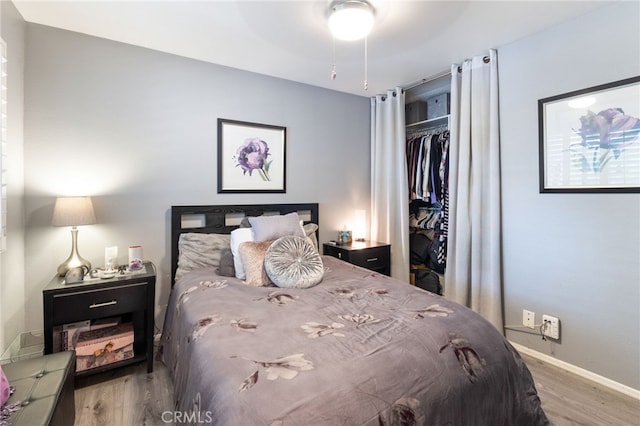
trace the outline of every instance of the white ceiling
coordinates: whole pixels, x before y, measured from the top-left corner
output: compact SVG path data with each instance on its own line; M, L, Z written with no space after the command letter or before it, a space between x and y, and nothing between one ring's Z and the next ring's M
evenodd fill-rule
M333 41L328 31L327 16L330 0L249 1L245 0L161 1L108 1L12 0L26 21L64 29L214 63L363 96L371 96L399 85L405 85L448 71L451 64L498 47L591 11L612 1L491 1L369 0L376 7L376 23L368 39L368 90L364 91L364 42L335 42L337 79L330 79Z

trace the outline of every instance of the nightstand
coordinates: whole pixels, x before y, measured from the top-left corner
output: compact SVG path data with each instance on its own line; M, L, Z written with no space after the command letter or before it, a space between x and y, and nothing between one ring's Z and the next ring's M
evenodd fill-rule
M355 242L346 245L342 245L327 243L323 243L323 253L340 259L352 264L360 266L390 276L390 245L371 241L365 241L363 242Z
M133 323L134 341L134 357L76 373L76 377L100 372L110 369L147 360L147 372L153 372L153 339L156 271L152 262L144 262L144 269L138 272L120 275L107 279L92 278L86 277L84 282L66 285L63 277L54 277L43 291L44 337L44 354L54 353L54 327L81 321L115 317L121 317L123 322Z

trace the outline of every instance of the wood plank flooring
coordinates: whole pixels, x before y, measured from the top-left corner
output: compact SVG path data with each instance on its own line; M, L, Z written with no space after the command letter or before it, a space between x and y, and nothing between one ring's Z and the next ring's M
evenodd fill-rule
M168 425L172 422L163 422L162 412L173 410L173 385L167 369L161 362L156 360L153 373L147 375L145 362L140 364L76 380L76 425L87 426L112 426ZM640 426L640 401L601 386L556 367L527 356L522 355L532 373L544 410L554 426ZM164 420L171 420L171 416L165 413Z
M76 410L75 425L88 426L118 426L169 425L173 422L163 422L163 418L171 420L171 415L163 417L162 412L173 410L173 385L167 368L159 361L155 361L153 373L147 374L146 369L146 362L82 378L76 379L75 386L75 400Z
M640 426L640 401L600 385L557 367L523 354L522 356L533 376L543 408L549 419L556 426L572 426L576 425L593 426Z

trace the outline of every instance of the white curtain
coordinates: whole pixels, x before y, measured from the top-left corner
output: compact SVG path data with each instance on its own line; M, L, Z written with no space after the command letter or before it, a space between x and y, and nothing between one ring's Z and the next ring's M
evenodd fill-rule
M449 221L447 247L447 263L445 275L445 297L469 307L483 316L502 332L503 322L502 302L500 160L497 51L491 50L487 56L479 56L452 66L450 150L449 155Z
M407 169L405 151L405 96L402 88L397 88L381 95L371 98L371 215L370 236L371 240L391 244L391 272L393 277L409 283L409 226Z

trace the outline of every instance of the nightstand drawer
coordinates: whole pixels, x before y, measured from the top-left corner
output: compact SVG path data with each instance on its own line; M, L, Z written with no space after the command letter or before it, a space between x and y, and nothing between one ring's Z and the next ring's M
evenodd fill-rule
M332 256L344 260L343 258L342 251L338 246L334 245L325 244L323 247L323 253L326 255Z
M376 270L386 268L389 264L389 246L386 247L372 248L351 253L351 263L373 270Z
M345 245L339 245L328 243L323 243L323 250L324 254L338 258L349 263L369 269L386 275L390 275L390 245L373 241L359 241Z
M78 318L85 318L89 319L122 314L135 311L140 311L146 309L147 283L141 282L111 288L90 290L65 293L54 295L53 313L53 324L60 324L74 321Z

